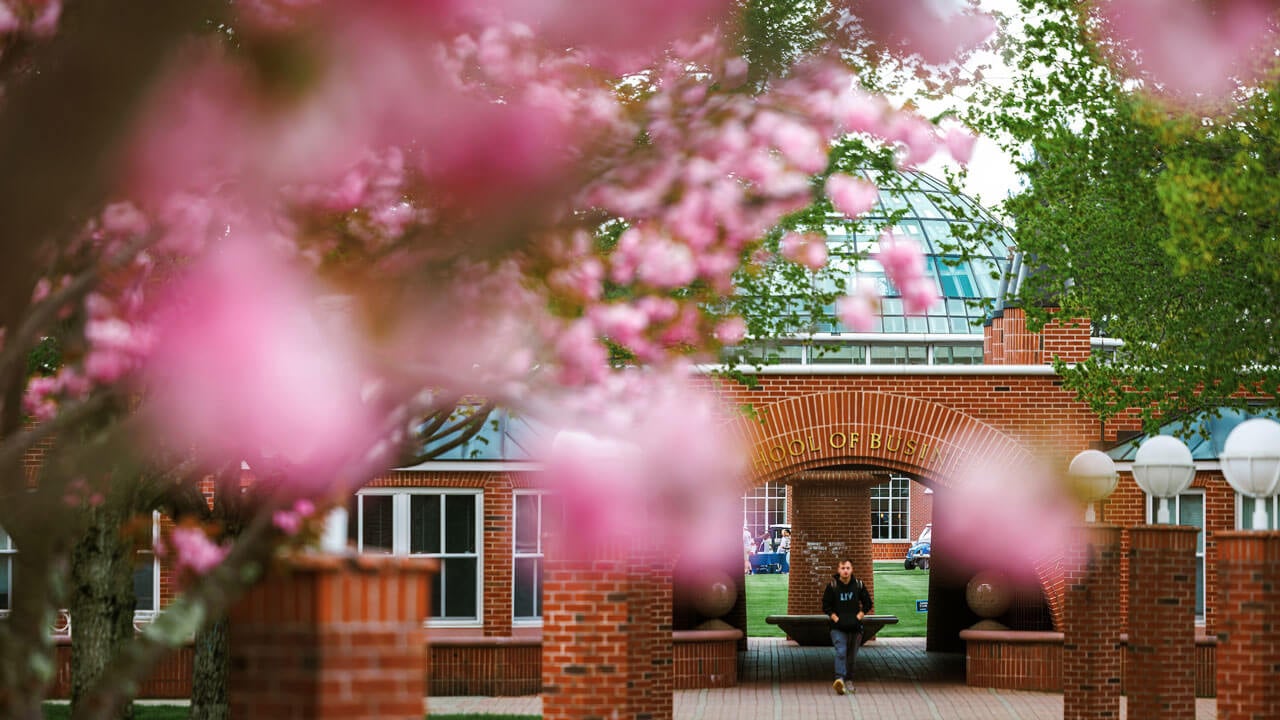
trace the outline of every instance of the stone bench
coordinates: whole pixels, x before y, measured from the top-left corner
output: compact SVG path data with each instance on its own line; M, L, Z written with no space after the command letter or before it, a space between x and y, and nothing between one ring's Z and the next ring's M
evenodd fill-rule
M820 614L813 615L771 615L766 617L765 621L782 629L791 640L802 646L831 646L828 617ZM896 615L865 615L863 621L864 630L863 643L870 642L885 625L896 624L900 621Z

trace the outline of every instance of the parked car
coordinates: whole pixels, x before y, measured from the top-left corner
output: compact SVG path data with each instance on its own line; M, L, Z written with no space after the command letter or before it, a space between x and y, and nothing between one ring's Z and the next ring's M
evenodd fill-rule
M931 550L931 524L927 524L916 541L907 551L904 561L904 566L907 570L918 568L926 570L930 568Z

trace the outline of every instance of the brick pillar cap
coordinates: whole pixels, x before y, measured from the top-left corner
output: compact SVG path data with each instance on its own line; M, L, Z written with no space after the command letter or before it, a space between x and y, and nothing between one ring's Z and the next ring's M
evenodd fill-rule
M1189 526L1169 525L1139 525L1129 529L1130 548L1153 549L1160 549L1165 548L1176 549L1195 548L1199 528Z
M286 571L303 572L331 572L352 571L370 574L385 571L414 572L438 572L439 562L433 558L410 558L397 556L350 553L341 554L335 553L298 552L288 554L278 558L278 566Z

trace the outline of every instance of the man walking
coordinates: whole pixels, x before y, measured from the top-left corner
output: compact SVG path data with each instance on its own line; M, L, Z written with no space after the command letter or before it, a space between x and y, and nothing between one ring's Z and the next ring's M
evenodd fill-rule
M862 619L873 607L871 597L862 581L853 576L852 560L844 559L837 564L837 572L824 590L822 601L823 612L828 616L831 637L835 650L833 689L840 695L854 691L850 681L850 671L853 666L863 635Z

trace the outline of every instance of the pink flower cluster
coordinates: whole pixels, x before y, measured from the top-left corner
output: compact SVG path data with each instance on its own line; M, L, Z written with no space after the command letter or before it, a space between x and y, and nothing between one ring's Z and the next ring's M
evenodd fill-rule
M907 314L922 314L939 301L935 281L925 273L925 259L923 251L916 241L898 235L891 230L887 230L880 237L877 257L884 269L889 280L897 287L903 298L904 309Z
M316 509L314 503L307 499L303 498L295 501L291 509L283 509L274 511L272 515L273 525L284 534L288 536L294 536L300 531L304 520L314 514Z
M0 0L0 37L9 34L25 32L38 37L46 37L56 33L62 10L62 0Z
M1222 0L1210 3L1199 0L1102 0L1097 6L1105 22L1103 32L1117 64L1130 74L1148 78L1151 82L1147 89L1190 104L1219 103L1231 97L1239 81L1255 82L1268 70L1278 42L1273 15L1280 3L1270 0Z
M205 575L222 563L231 548L230 544L225 542L220 544L214 543L201 528L181 526L170 531L167 546L159 543L154 548L157 555L163 557L172 552L176 570L180 575L187 573L197 576Z

